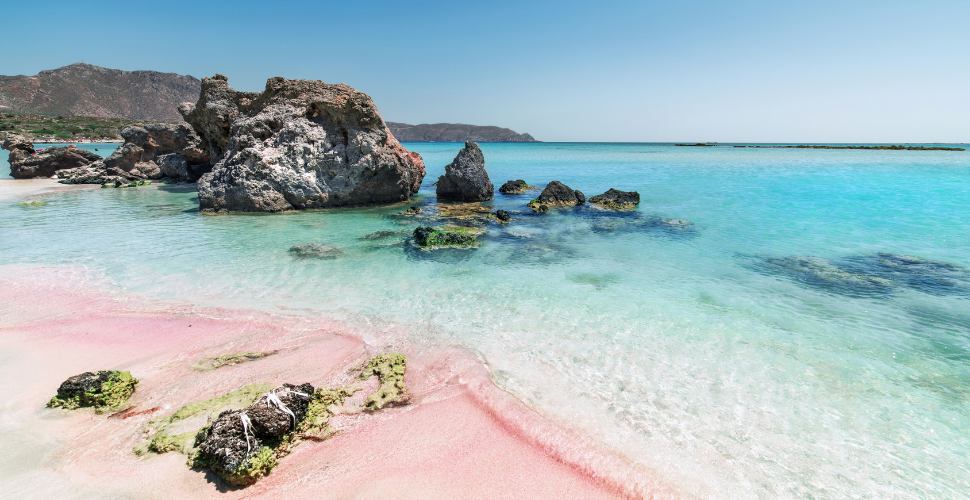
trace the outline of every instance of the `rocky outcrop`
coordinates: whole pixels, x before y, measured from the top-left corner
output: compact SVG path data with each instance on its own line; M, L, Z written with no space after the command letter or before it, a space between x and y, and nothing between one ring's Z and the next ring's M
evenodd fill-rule
M153 179L167 178L183 182L195 182L202 174L211 170L208 151L202 147L202 140L188 124L155 123L138 126L129 126L121 131L126 142L105 159L70 169L56 172L61 183L116 185Z
M580 191L572 189L558 181L553 181L549 183L538 197L530 202L529 205L534 208L543 205L549 206L552 205L581 205L585 204L585 195Z
M106 169L116 168L128 173L137 178L155 179L162 177L176 178L188 182L194 182L200 176L211 169L209 153L203 148L201 139L190 126L184 123L174 124L157 123L141 126L128 126L120 132L126 142L103 161Z
M521 194L527 190L538 189L534 186L530 186L525 180L520 179L516 180L510 180L503 184L499 189L500 192L507 195Z
M598 204L613 208L632 208L636 206L640 203L640 197L637 191L629 192L621 191L612 188L603 194L591 197L589 201L592 203Z
M39 177L52 177L58 170L82 167L101 161L101 157L95 153L80 149L73 145L65 147L51 147L35 152L32 143L21 136L13 134L3 141L2 148L10 151L8 158L10 164L11 176L17 179L29 179Z
M289 80L279 77L268 80L264 92L258 94L233 90L223 75L203 79L201 96L195 105L183 105L179 110L202 139L214 165L212 171L202 176L198 183L200 206L203 211L278 211L296 209L404 202L417 192L425 173L421 156L403 148L389 131L370 97L345 85L328 85L321 81Z
M445 175L439 177L436 194L440 200L448 200L474 202L490 200L494 198L494 186L490 181L485 168L484 156L478 144L473 142L466 142L464 147L450 164L445 167Z

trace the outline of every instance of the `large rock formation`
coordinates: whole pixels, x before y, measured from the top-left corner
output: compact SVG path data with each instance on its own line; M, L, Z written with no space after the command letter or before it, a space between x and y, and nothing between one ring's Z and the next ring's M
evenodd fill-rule
M279 77L269 79L263 93L240 92L229 87L225 76L203 79L201 95L196 105L182 105L179 111L202 138L214 165L212 171L202 176L198 183L200 206L203 211L267 211L401 202L408 200L419 188L425 172L421 155L405 150L389 131L370 97L345 85L328 85L321 81L289 80Z
M478 144L473 142L466 142L464 148L459 152L454 161L445 167L445 175L439 177L437 184L437 195L440 200L450 200L472 202L486 201L494 198L494 186L490 181L484 166L484 156Z
M12 133L2 143L2 148L10 151L8 158L11 170L11 176L17 179L29 179L39 177L49 177L55 174L58 170L82 167L101 161L101 157L95 153L80 149L73 145L65 147L51 147L35 152L32 143L21 136Z

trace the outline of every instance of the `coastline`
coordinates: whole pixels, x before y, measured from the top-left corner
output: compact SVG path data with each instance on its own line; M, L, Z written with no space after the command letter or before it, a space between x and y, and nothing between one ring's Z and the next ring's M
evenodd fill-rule
M7 479L12 491L37 493L35 481L42 477L49 496L86 491L141 497L161 495L180 498L239 497L269 497L285 492L288 498L344 498L351 494L394 494L408 498L679 498L656 476L543 417L494 384L481 360L455 348L419 348L378 332L360 332L335 319L275 315L257 311L204 309L146 301L135 297L113 298L98 290L84 269L17 265L0 267L0 343L17 357L0 368L9 398L0 413L0 436L20 435L25 465L21 473ZM183 405L257 382L346 383L349 371L372 354L388 349L403 352L411 359L406 381L415 399L410 405L377 414L351 413L334 417L338 435L326 441L305 443L264 480L247 489L229 489L211 474L187 469L182 455L173 452L141 459L130 450L144 439L141 428L154 417L169 415ZM103 368L130 370L141 382L132 400L132 412L159 409L127 418L42 408L61 380L76 373ZM200 359L242 351L279 351L264 359L202 372L190 368Z

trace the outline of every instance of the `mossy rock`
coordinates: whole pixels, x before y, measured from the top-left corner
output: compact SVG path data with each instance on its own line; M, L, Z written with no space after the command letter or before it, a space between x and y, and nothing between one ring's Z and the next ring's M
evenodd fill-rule
M87 372L71 377L61 384L56 395L46 405L50 408L63 408L71 410L86 407L92 407L99 413L120 408L124 406L134 391L139 381L127 371L103 370L95 373Z
M35 207L42 206L46 205L46 202L41 200L33 200L35 201L25 202L21 202L17 204L18 206L27 207Z
M417 244L422 247L470 246L476 243L477 236L474 232L467 228L451 228L423 226L415 229L413 234Z
M371 359L360 373L359 378L366 379L372 376L377 376L381 386L366 398L364 405L368 410L379 410L386 406L403 405L410 401L411 396L406 387L404 381L407 365L407 358L402 354L392 353L394 354L382 354Z

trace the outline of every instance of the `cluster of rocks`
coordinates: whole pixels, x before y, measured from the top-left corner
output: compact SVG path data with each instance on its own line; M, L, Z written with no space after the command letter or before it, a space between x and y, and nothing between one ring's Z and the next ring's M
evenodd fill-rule
M165 178L180 182L194 182L204 173L211 169L209 152L201 147L202 141L192 128L186 124L155 123L125 127L121 133L126 142L106 158L73 145L65 147L49 147L40 151L35 150L32 143L22 136L11 134L3 141L2 148L11 151L8 159L13 177L19 179L43 177L59 179L61 183L76 184L109 184L118 185Z
M289 80L279 77L269 79L262 94L232 90L223 74L203 79L201 95L196 105L184 104L178 110L201 138L213 164L211 172L202 175L198 183L200 207L204 211L256 211L269 212L298 209L405 202L417 192L425 174L424 163L417 153L407 151L391 134L370 97L346 85L328 85L321 81Z

